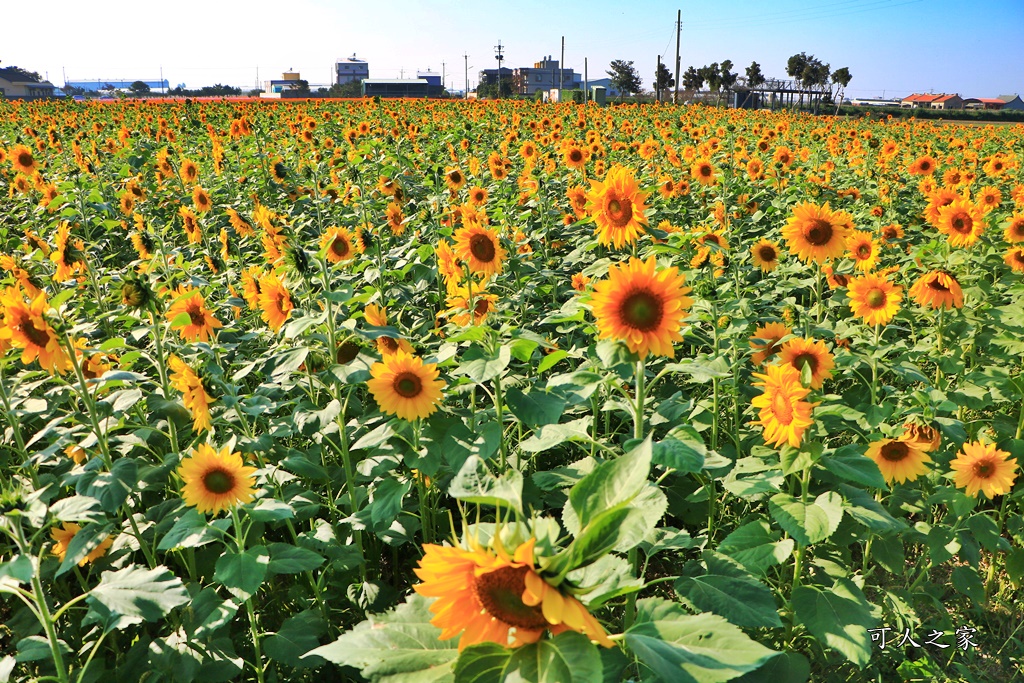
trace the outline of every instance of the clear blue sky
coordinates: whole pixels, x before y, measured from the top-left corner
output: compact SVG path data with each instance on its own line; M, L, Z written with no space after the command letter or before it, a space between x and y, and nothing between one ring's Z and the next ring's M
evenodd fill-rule
M16 65L44 73L58 86L67 79L158 79L162 66L165 79L195 87L218 82L247 87L271 77L292 67L313 84L330 81L334 59L354 53L369 62L371 78L393 78L430 67L439 73L445 63L449 88L464 87L464 53L469 53L470 85L475 85L477 70L496 67L493 45L507 45L505 67L528 66L549 54L558 59L561 35L566 37L565 65L581 72L588 57L590 78L602 78L612 59L632 60L649 88L659 53L672 66L676 9L683 10L681 68L731 59L739 72L756 59L765 75L784 77L787 57L802 50L835 67L848 66L853 75L848 96L902 96L914 91L957 92L964 96L987 96L1024 91L1024 0L723 0L716 2L685 0L554 2L547 0L381 0L377 2L341 0L252 0L248 2L217 0L184 0L160 3L135 0L47 0L45 17L40 16L41 3L5 2L0 66Z

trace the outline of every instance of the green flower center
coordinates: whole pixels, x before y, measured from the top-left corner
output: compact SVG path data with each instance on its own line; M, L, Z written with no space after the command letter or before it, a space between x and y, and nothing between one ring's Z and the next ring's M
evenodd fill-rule
M403 372L396 377L393 384L394 391L404 398L412 398L417 396L421 393L422 385L420 378L416 374L409 372Z
M648 291L643 290L632 293L624 299L620 309L620 317L626 325L635 329L646 332L657 328L662 321L664 312L663 301Z
M204 475L203 482L205 489L210 492L216 494L224 494L232 490L235 484L235 479L233 475L226 471L221 469L214 469Z

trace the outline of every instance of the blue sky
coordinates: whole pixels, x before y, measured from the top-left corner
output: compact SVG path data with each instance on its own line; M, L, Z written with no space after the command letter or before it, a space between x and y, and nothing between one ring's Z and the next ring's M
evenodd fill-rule
M44 73L58 86L67 79L158 79L161 70L170 83L197 87L217 82L247 87L264 80L292 67L312 83L328 83L334 59L355 53L369 62L371 78L394 78L428 68L440 72L444 62L449 88L462 89L466 53L473 87L478 69L496 67L493 45L506 45L506 67L527 66L549 54L558 59L561 37L565 35L565 65L581 72L587 57L590 79L602 78L612 59L632 60L649 88L659 53L671 65L674 58L676 9L683 10L681 68L731 59L739 72L756 60L766 75L784 77L787 58L798 51L812 54L836 68L847 65L853 75L848 96L903 96L913 91L957 92L964 96L987 96L1024 91L1024 1L1020 0L724 0L713 2L686 0L555 2L548 0L493 1L489 0L383 0L379 2L326 0L251 0L247 2L196 0L160 3L131 0L47 0L47 20L40 21L38 4L19 2L6 7L0 66L17 65ZM34 30L11 30L22 23Z

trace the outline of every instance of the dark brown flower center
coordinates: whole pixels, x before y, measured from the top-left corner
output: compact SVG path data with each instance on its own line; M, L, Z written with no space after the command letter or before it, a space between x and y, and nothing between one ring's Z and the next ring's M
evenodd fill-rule
M399 345L398 341L390 337L385 336L379 338L381 345L385 347L390 353L394 353L399 349Z
M474 257L478 260L485 263L489 263L495 259L496 255L495 245L489 236L482 234L476 234L471 237L470 242L470 250Z
M350 252L350 246L348 241L341 237L336 237L331 244L331 251L339 257L344 257Z
M991 477L994 473L995 469L994 465L991 460L986 459L979 461L974 464L974 473L976 477L987 479Z
M474 311L477 316L485 315L490 309L490 305L487 299L482 298L477 300L474 306Z
M871 254L871 249L870 245L866 244L860 244L857 249L858 256L862 259L868 258Z
M759 256L762 261L769 262L773 262L776 258L776 252L774 248L767 245L765 245L759 248Z
M474 588L477 597L484 609L493 617L503 622L521 629L538 630L546 628L548 624L544 617L540 606L528 606L523 603L522 596L525 590L525 577L531 569L524 567L504 567L485 574L476 579Z
M46 348L50 341L51 337L46 329L37 329L34 325L30 318L21 324L21 330L33 345L43 348Z
M624 197L620 198L614 197L606 203L606 214L611 223L616 227L622 227L629 223L632 218L633 209L631 199Z
M572 149L569 154L569 159L574 163L578 163L582 160L583 156L581 150L577 149Z
M702 164L699 169L699 175L705 178L710 177L712 173L712 169L710 165Z
M817 356L811 353L802 353L793 358L792 364L797 370L801 371L805 364L809 366L812 374L816 372L818 368L818 360Z
M971 217L964 213L959 213L954 215L951 221L951 226L954 231L963 234L967 234L971 232L973 224Z
M889 462L899 462L906 458L910 453L910 448L905 442L899 441L891 441L880 448L880 454L883 459Z
M927 284L930 289L941 292L946 293L950 291L948 287L941 282L939 278L935 277L930 279Z
M235 485L235 477L229 472L222 469L214 469L203 475L203 483L206 490L215 494L223 494L232 490Z
M192 325L201 326L205 325L206 319L204 314L198 304L192 303L187 310L187 311Z
M812 246L823 246L828 244L832 239L834 232L832 224L828 221L821 219L813 219L809 224L805 232L805 238Z
M624 299L620 308L620 317L627 326L644 332L656 329L663 319L664 309L662 300L648 291L642 290L631 294Z
M454 184L458 184L462 182L462 177L460 171L452 171L449 175L449 180Z
M411 372L403 372L396 377L393 383L393 387L396 393L405 398L413 398L419 395L422 390L422 384L419 376Z

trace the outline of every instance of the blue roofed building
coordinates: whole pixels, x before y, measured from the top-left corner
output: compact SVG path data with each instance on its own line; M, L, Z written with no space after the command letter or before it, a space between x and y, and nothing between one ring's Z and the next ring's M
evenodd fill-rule
M152 92L166 91L169 87L169 82L166 80L147 80L141 79L123 80L89 79L91 80L69 81L65 82L65 87L69 87L93 93L110 90L129 91L133 83L141 81L147 85Z

